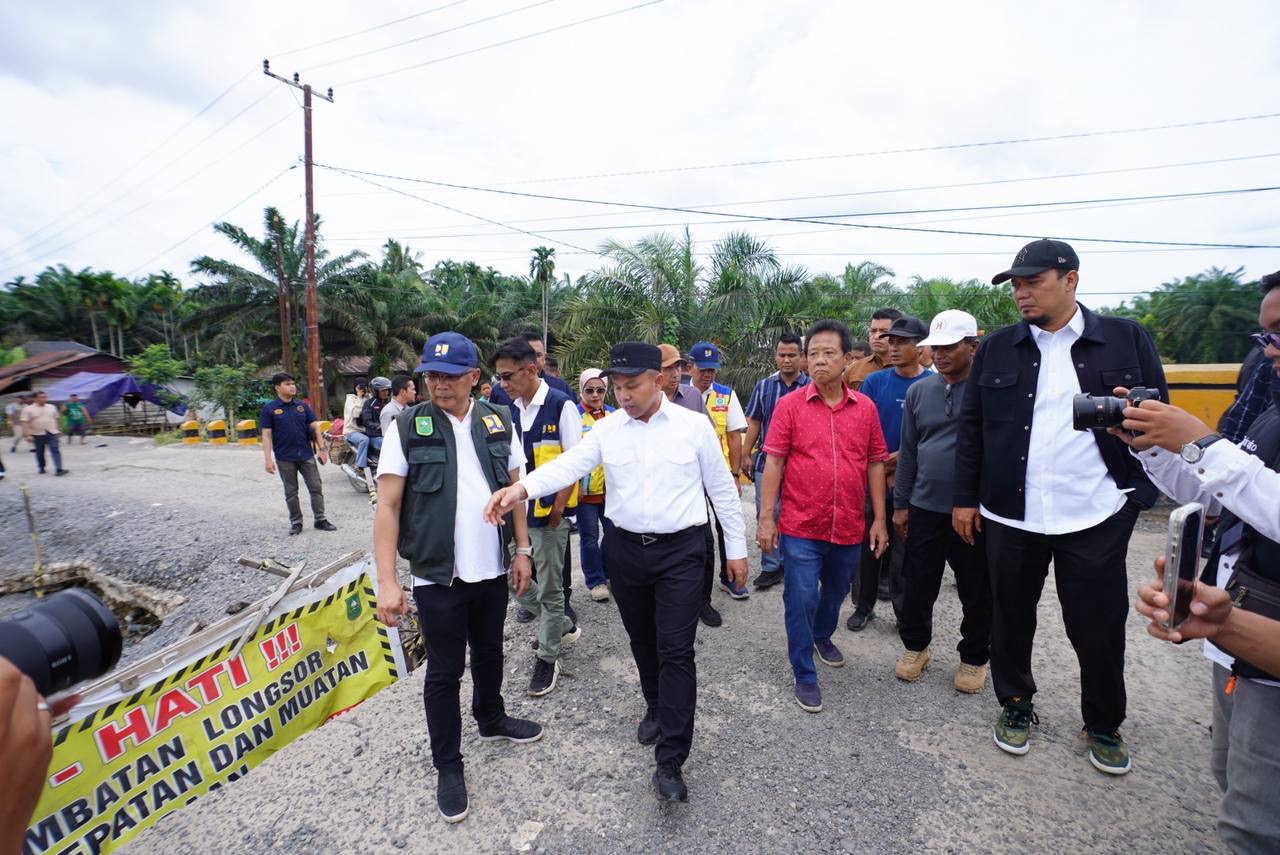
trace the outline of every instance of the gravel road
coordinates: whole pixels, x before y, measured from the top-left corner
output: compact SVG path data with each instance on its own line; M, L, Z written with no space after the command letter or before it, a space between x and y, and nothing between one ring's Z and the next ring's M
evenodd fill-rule
M529 747L480 744L472 721L464 718L464 745L473 812L465 822L447 827L438 817L421 701L421 671L270 758L244 779L202 799L141 835L128 851L186 853L244 852L680 852L1216 852L1217 790L1209 771L1210 667L1194 644L1179 649L1149 640L1135 612L1128 621L1129 718L1123 730L1134 752L1134 773L1116 780L1093 770L1080 737L1078 671L1050 584L1042 601L1035 663L1040 721L1029 755L1013 758L993 746L989 728L998 710L989 686L980 696L962 696L951 688L960 613L953 583L947 580L935 616L934 660L919 683L903 684L892 675L900 645L887 603L864 633L837 632L847 667L821 670L826 712L806 714L792 700L778 587L737 603L716 591L725 626L698 630L699 697L695 748L685 770L692 797L687 805L659 806L650 790L652 751L634 742L635 723L642 711L636 674L616 609L587 600L579 578L575 601L584 634L563 660L567 673L554 693L537 700L525 697L534 630L507 621L508 711L544 722L547 738ZM10 477L0 485L0 576L29 571L32 553L15 481L28 481L48 561L86 559L108 574L179 591L188 601L129 652L130 659L168 643L192 620L216 621L230 602L263 597L276 578L234 564L241 553L317 566L345 551L370 548L371 510L335 467L323 467L329 516L340 530L289 537L279 480L263 471L259 448L166 446L116 437L65 451L69 477L36 476L29 455L5 453ZM1163 545L1161 517L1144 516L1130 548L1131 587L1135 587Z

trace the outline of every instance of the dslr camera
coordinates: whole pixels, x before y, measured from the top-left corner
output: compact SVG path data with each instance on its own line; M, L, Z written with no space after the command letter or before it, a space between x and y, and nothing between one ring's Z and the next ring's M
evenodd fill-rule
M1108 396L1095 396L1085 393L1075 395L1073 399L1073 429L1081 431L1119 427L1124 419L1123 410L1129 406L1137 407L1144 400L1161 400L1160 390L1143 387L1135 387L1130 390L1127 398ZM1130 432L1136 436L1141 432Z
M122 634L115 616L101 600L83 589L71 588L49 596L33 606L21 610L0 621L0 656L10 661L33 681L38 692L44 696L65 690L78 683L104 675L118 663L122 650Z

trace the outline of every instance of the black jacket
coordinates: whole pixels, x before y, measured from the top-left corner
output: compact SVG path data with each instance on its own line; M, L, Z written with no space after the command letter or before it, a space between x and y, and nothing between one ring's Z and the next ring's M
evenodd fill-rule
M1041 352L1032 337L1026 321L1000 329L984 339L975 356L961 412L957 440L954 506L968 508L981 504L995 514L1010 519L1025 519L1026 464ZM1085 328L1071 350L1082 392L1112 396L1115 386L1159 388L1162 400L1168 401L1168 387L1152 338L1138 323L1126 319L1098 316L1081 305ZM1144 508L1153 505L1159 493L1121 440L1102 431L1093 432L1107 469L1120 489L1134 488L1128 496Z

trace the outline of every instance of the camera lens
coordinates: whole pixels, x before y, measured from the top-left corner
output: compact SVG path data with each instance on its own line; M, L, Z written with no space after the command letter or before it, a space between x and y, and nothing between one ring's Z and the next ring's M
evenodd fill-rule
M1126 399L1107 396L1094 396L1087 394L1076 394L1073 399L1073 426L1075 430L1105 429L1119 426L1124 420L1123 412L1128 403Z
M73 587L53 595L34 606L17 612L0 622L0 654L33 680L38 691L46 697L83 681L99 677L111 670L119 660L122 649L122 635L114 614L94 594Z

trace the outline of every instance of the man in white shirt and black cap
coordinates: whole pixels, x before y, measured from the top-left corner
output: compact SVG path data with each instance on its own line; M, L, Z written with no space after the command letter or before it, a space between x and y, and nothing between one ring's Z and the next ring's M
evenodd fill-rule
M745 525L736 484L725 463L719 440L707 418L670 403L657 382L662 359L656 345L627 341L614 346L606 375L612 375L620 411L596 424L578 445L508 487L494 493L484 511L491 524L527 499L553 494L603 464L609 489L604 550L614 598L629 637L647 708L636 735L642 744L656 744L654 783L660 801L687 801L687 790L681 772L692 742L696 696L695 642L705 557L706 495L724 527L729 575L741 586L747 575Z

